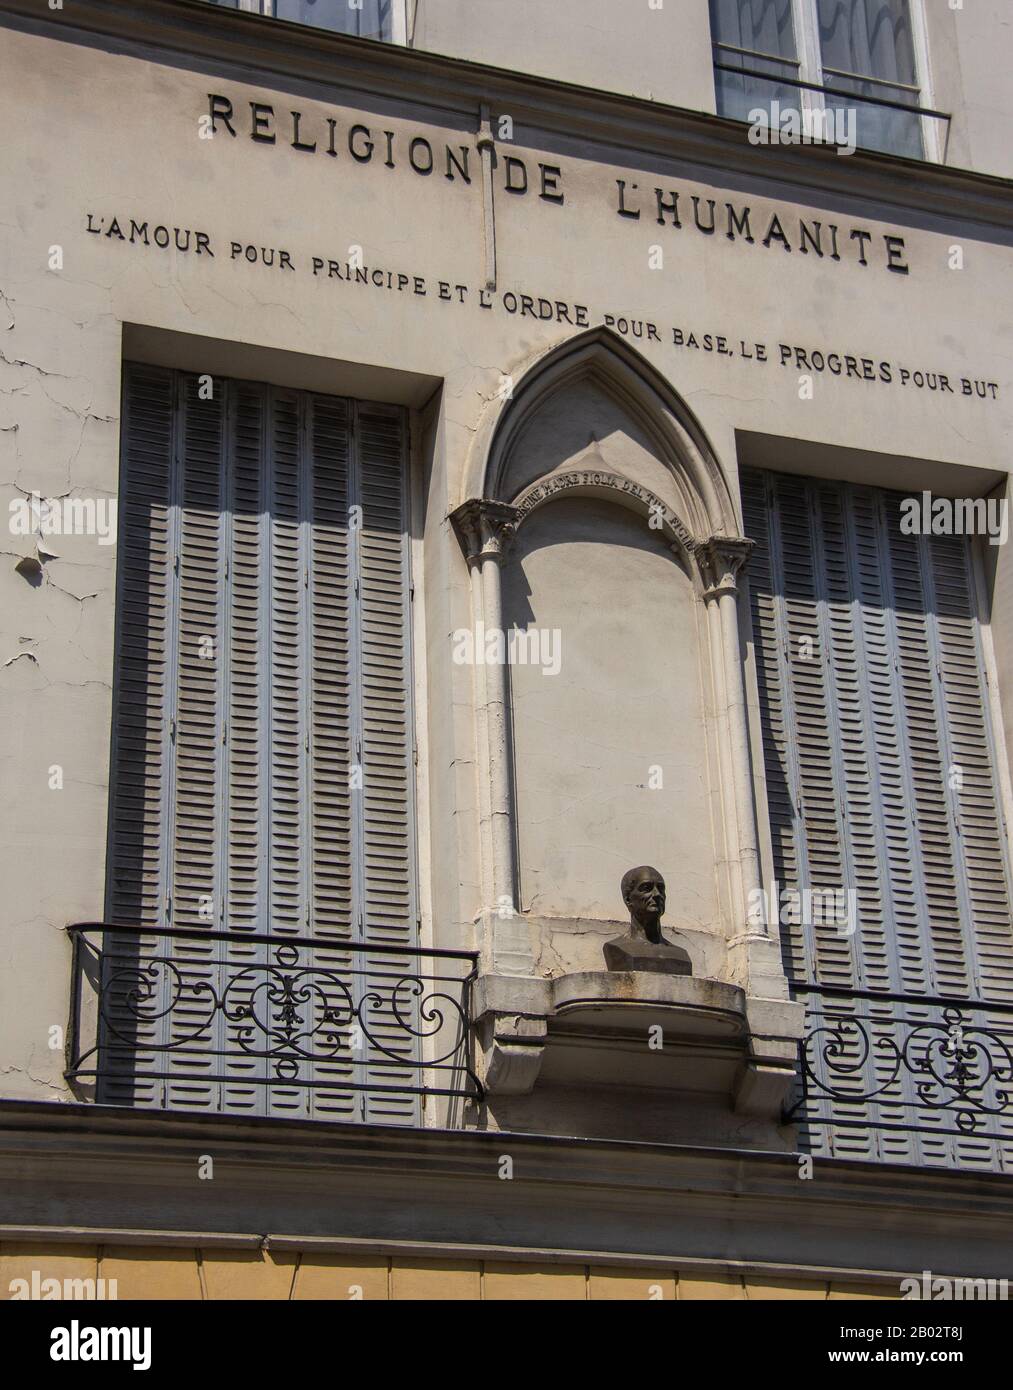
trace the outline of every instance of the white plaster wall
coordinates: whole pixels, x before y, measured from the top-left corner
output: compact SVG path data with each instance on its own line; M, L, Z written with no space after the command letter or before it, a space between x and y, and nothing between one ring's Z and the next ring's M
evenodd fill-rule
M957 9L931 0L923 0L931 87L931 105L952 114L945 162L1007 178L1013 176L1013 150L1009 136L1013 125L1013 83L1009 80L1013 56L1013 12L1007 0L976 0Z
M507 5L498 0L418 0L412 42L416 48L693 109L713 111L715 98L711 62L710 20L707 0L668 0L660 5L644 0L515 0Z
M615 470L649 490L673 507L687 526L691 522L677 492L672 473L658 457L643 429L595 382L584 379L556 392L540 407L534 420L526 425L512 451L508 475L500 483L501 496L516 499L531 483L554 471L570 467Z

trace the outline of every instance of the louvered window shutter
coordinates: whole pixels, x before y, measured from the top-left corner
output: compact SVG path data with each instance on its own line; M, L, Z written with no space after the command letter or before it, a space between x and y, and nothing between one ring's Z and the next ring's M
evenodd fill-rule
M790 911L780 930L785 971L793 981L842 990L842 995L806 997L817 1084L800 1117L802 1140L812 1149L848 1157L1009 1167L1013 1161L1013 1118L989 1117L989 1132L1012 1136L1009 1142L953 1133L956 1111L926 1106L918 1086L933 1079L893 1064L919 1022L940 1026L944 1016L937 1006L846 998L854 990L1012 1002L1013 970L1009 868L974 596L971 544L967 538L905 535L900 525L900 493L747 469L741 477L745 527L756 546L749 573L768 803L776 884L785 891L854 889L858 925L853 935L813 913ZM814 1124L829 1058L838 1090L844 1064L853 1070L843 1090L870 1099L834 1098L830 1126ZM979 1014L973 1022L1009 1033L1009 1017ZM867 1018L868 1051L858 1029L837 1026L851 1016Z
M400 993L393 1017L389 985L396 972L416 968L410 955L349 952L352 941L406 948L417 946L406 431L403 411L218 378L208 400L196 376L131 364L125 371L122 550L120 558L108 906L111 922L187 931L186 937L107 941L103 1098L113 1103L414 1123L418 1099L398 1088L415 1084L412 1001ZM270 931L282 945L252 939ZM296 971L296 994L281 996Z

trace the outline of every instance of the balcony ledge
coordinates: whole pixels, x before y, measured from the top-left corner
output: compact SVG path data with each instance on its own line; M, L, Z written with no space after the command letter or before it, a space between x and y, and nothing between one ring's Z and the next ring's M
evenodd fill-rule
M624 1087L634 1103L638 1094L678 1093L697 1102L708 1099L729 1103L739 1113L776 1121L795 1073L798 1041L803 1029L804 1006L788 1001L752 998L740 987L714 979L604 970L575 972L544 979L489 973L479 975L475 987L475 1007L486 1091L492 1096L530 1096L538 1083L578 1088Z

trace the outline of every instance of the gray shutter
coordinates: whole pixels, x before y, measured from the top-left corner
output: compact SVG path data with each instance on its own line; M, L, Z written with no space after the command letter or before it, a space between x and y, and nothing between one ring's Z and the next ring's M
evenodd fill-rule
M177 641L171 583L177 542L173 493L177 454L175 382L166 372L136 367L125 375L122 417L124 465L121 471L116 655L106 912L111 921L154 928L166 925L170 844L165 817L173 796L173 764L170 733ZM129 1001L150 991L143 970L160 945L154 936L132 941L112 936L108 941L102 985L108 1017L99 1037L105 1076L97 1094L101 1102L131 1105L160 1105L162 1085L145 1077L161 1068L151 1046L163 1045L165 1027L160 1008L144 1008L140 1017Z
M169 853L169 897L166 916L168 925L200 935L215 929L221 893L218 812L222 797L222 670L228 654L223 640L224 566L222 490L224 469L222 392L200 400L196 377L175 378L178 449L173 491L177 524L177 554L170 583L176 642L173 688L170 693L170 744L173 754L172 796L164 823ZM168 1036L166 1104L191 1109L211 1108L217 1087L207 1079L218 1071L214 1051L190 1046L195 1036L203 1036L209 990L219 984L219 945L212 940L177 939L172 952L191 987L181 991L167 1017Z
M413 856L414 836L410 808L415 803L409 610L404 600L410 589L407 523L407 443L398 413L378 406L357 406L355 429L363 526L358 534L361 747L363 778L362 895L364 936L372 942L394 947L410 946L417 941L417 915ZM397 984L417 968L409 956L386 954L368 957L366 988L384 1003L369 1010L367 1066L378 1057L413 1056L401 1019L414 1031L419 1028L416 994L409 983ZM417 1097L379 1088L413 1084L408 1068L385 1067L382 1076L370 1067L370 1078L379 1084L367 1093L365 1119L411 1124L417 1117Z
M750 470L741 477L745 525L756 544L750 583L775 876L788 889L853 887L857 892L858 928L851 938L830 925L787 923L781 929L785 971L795 980L840 988L1009 1001L1013 990L1013 956L1006 837L995 776L987 691L982 668L968 539L902 535L898 493ZM893 1083L889 1052L854 1045L854 1094L883 1089L874 1101L833 1101L834 1127L801 1126L804 1143L843 1156L992 1166L1010 1161L1013 1147L968 1136L910 1132L918 1079L905 1072ZM873 1018L877 1036L901 1046L915 1024L941 1020L938 1008L833 998L832 1013ZM917 1124L952 1130L954 1114L918 1107ZM810 994L808 1029L818 1028L830 1005ZM1013 1136L1013 1124L997 1119L988 1127ZM818 1071L827 1061L818 1045L809 1054ZM950 789L950 771L961 769L963 787Z
M358 938L408 947L417 944L404 412L368 406L357 430L355 405L339 399L217 379L211 400L201 400L196 377L130 365L125 378L123 551L120 564L114 778L110 828L109 909L112 921L187 929L198 938L115 946L113 1020L122 1045L106 1029L105 1065L116 1070L103 1098L120 1102L284 1115L410 1121L418 1114L415 1098L349 1088L416 1084L415 1070L375 1067L376 1057L405 1056L405 1029L373 1005L370 986L415 967L410 958L354 957L340 946ZM294 1030L306 1055L279 1072L271 1046L289 1048L269 986L280 967L304 971ZM172 957L158 972L160 994L141 1010L152 1022L130 1021L125 991L160 951ZM370 1041L354 1050L351 1022L337 1029L326 1016L349 1000L360 1008ZM315 941L287 948L242 938L266 932ZM350 787L354 741L361 749L365 785ZM364 524L349 527L349 510L361 496ZM139 1081L141 1070L168 1073L164 1085ZM227 1004L204 1028L213 996ZM198 937L214 928L231 933L225 942ZM174 991L174 968L183 972L188 988ZM174 1049L144 1054L144 1041Z
M354 641L355 576L350 547L349 508L353 505L354 463L352 432L353 407L348 402L316 395L309 403L308 443L311 463L313 520L310 562L310 637L313 650L310 735L311 782L311 911L315 936L323 943L342 942L362 936L358 924L359 898L353 868L361 833L361 792L351 790L350 775L353 764L352 709L360 676ZM316 1080L336 1083L313 1092L314 1113L325 1119L358 1119L364 1104L362 1093L340 1088L340 1082L364 1080L351 1050L344 1059L319 1065ZM317 963L346 981L354 1001L360 998L359 977L349 973L362 959L326 946L317 951ZM320 1008L329 996L325 992L317 1003Z
M224 682L223 731L227 770L218 823L223 868L220 910L215 917L215 927L235 933L222 952L224 985L229 987L230 1019L218 1018L214 1045L221 1050L219 1073L226 1078L215 1101L224 1111L254 1113L264 1108L265 1092L256 1080L267 1075L265 1062L243 1054L243 1023L237 1016L240 1006L252 1002L250 984L268 957L262 944L242 938L265 930L269 921L269 897L264 866L268 860L270 835L268 750L271 672L267 647L267 605L263 591L269 564L269 515L267 502L269 403L264 389L242 383L217 382L215 387L226 392L228 427L226 454L226 603L221 656Z

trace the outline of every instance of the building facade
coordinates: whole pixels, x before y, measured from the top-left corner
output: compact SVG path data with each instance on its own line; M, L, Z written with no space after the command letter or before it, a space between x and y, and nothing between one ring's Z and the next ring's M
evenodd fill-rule
M119 1297L331 1299L902 1298L906 1279L1005 1278L1013 1200L1013 925L1008 834L1013 713L1013 575L1006 545L1011 396L1013 33L999 0L966 7L938 0L384 1L3 1L5 131L0 434L9 535L1 564L4 878L0 1028L0 1270L17 1298L40 1281L116 1280ZM629 869L654 865L668 894L661 931L688 969L607 968L604 944L629 932Z

